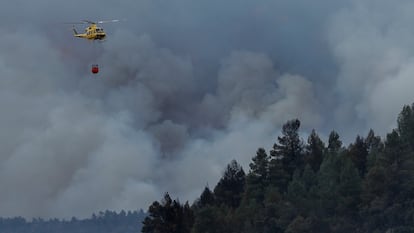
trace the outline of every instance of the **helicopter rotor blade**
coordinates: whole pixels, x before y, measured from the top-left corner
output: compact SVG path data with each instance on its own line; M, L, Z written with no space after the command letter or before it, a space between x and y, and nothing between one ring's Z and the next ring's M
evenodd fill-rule
M121 19L108 20L104 20L96 21L96 22L89 20L84 20L86 19L76 22L64 22L64 24L73 24L71 25L78 24L96 24L111 23L123 21L127 21L125 19L119 20Z
M95 22L88 20L82 20L83 23L96 24Z
M113 20L104 20L98 21L96 22L100 24L105 23L110 23L123 21L124 20L115 19Z
M65 22L62 24L69 24L73 25L78 24L86 24L86 22Z

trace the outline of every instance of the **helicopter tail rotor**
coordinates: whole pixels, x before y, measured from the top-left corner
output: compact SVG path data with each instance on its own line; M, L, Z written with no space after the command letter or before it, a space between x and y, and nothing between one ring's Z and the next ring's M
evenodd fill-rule
M74 24L72 28L72 29L74 33L74 35L78 35L78 32L76 30Z

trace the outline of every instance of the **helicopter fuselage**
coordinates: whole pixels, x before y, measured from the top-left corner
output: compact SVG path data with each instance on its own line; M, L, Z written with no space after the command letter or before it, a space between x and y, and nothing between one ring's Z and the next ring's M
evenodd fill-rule
M103 29L104 28L99 27L95 24L91 24L86 28L84 33L77 33L77 32L74 27L74 36L80 38L82 38L90 40L101 40L105 39L106 35L106 34Z

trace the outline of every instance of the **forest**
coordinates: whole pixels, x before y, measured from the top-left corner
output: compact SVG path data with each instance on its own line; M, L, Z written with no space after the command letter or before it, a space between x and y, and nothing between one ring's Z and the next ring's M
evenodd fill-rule
M327 142L323 141L314 129L305 140L300 137L300 122L297 118L286 122L270 151L260 148L253 155L247 172L234 160L224 167L223 175L214 188L206 186L197 199L191 204L187 201L183 203L166 193L161 201L154 201L148 208L147 212L142 211L100 212L87 219L75 219L66 220L52 219L46 220L39 218L28 221L22 217L8 218L0 218L0 233L7 233L166 233L350 233L403 233L414 232L414 105L406 105L398 115L396 128L382 138L370 130L366 136L358 136L348 146L344 146L338 133L334 131L330 132Z
M225 169L223 175L214 188L206 187L197 200L193 204L182 203L177 199L173 200L167 192L161 201L155 201L149 206L148 215L143 222L142 233L304 233L319 232L346 233L353 232L376 233L397 233L414 232L414 105L404 106L397 119L397 127L382 138L370 130L366 136L359 136L348 146L344 146L338 133L333 131L329 134L328 143L323 142L314 129L305 142L300 136L300 121L296 119L290 120L283 125L281 134L276 140L270 152L258 147L246 173L236 160L231 161Z
M136 233L140 232L142 221L146 215L142 210L136 211L122 211L118 212L106 210L92 215L91 218L83 219L78 219L74 217L70 220L52 219L48 219L36 218L29 221L22 217L6 218L0 218L0 232L3 233Z

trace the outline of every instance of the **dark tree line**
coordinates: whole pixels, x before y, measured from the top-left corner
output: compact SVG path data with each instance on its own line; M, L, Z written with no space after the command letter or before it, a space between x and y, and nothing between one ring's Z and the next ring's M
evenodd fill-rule
M0 218L0 232L3 233L120 233L118 232L127 233L139 233L142 226L142 221L147 215L141 210L139 211L127 211L129 212L122 211L118 213L113 211L100 212L97 214L93 214L91 218L85 219L79 219L73 218L70 220L50 219L46 220L41 218L36 218L29 221L21 217L9 218Z
M300 121L296 119L287 122L282 128L282 132L269 152L262 148L258 149L250 164L247 175L236 161L232 161L227 167L222 177L213 190L207 186L191 207L187 203L183 205L166 195L161 203L155 202L149 207L149 215L144 221L143 233L165 233L170 232L193 233L289 233L325 232L342 233L354 232L393 233L414 232L414 106L405 106L398 117L397 127L382 140L372 129L366 137L358 136L347 148L343 145L337 132L331 131L326 145L320 138L314 129L308 137L306 143L299 135Z

